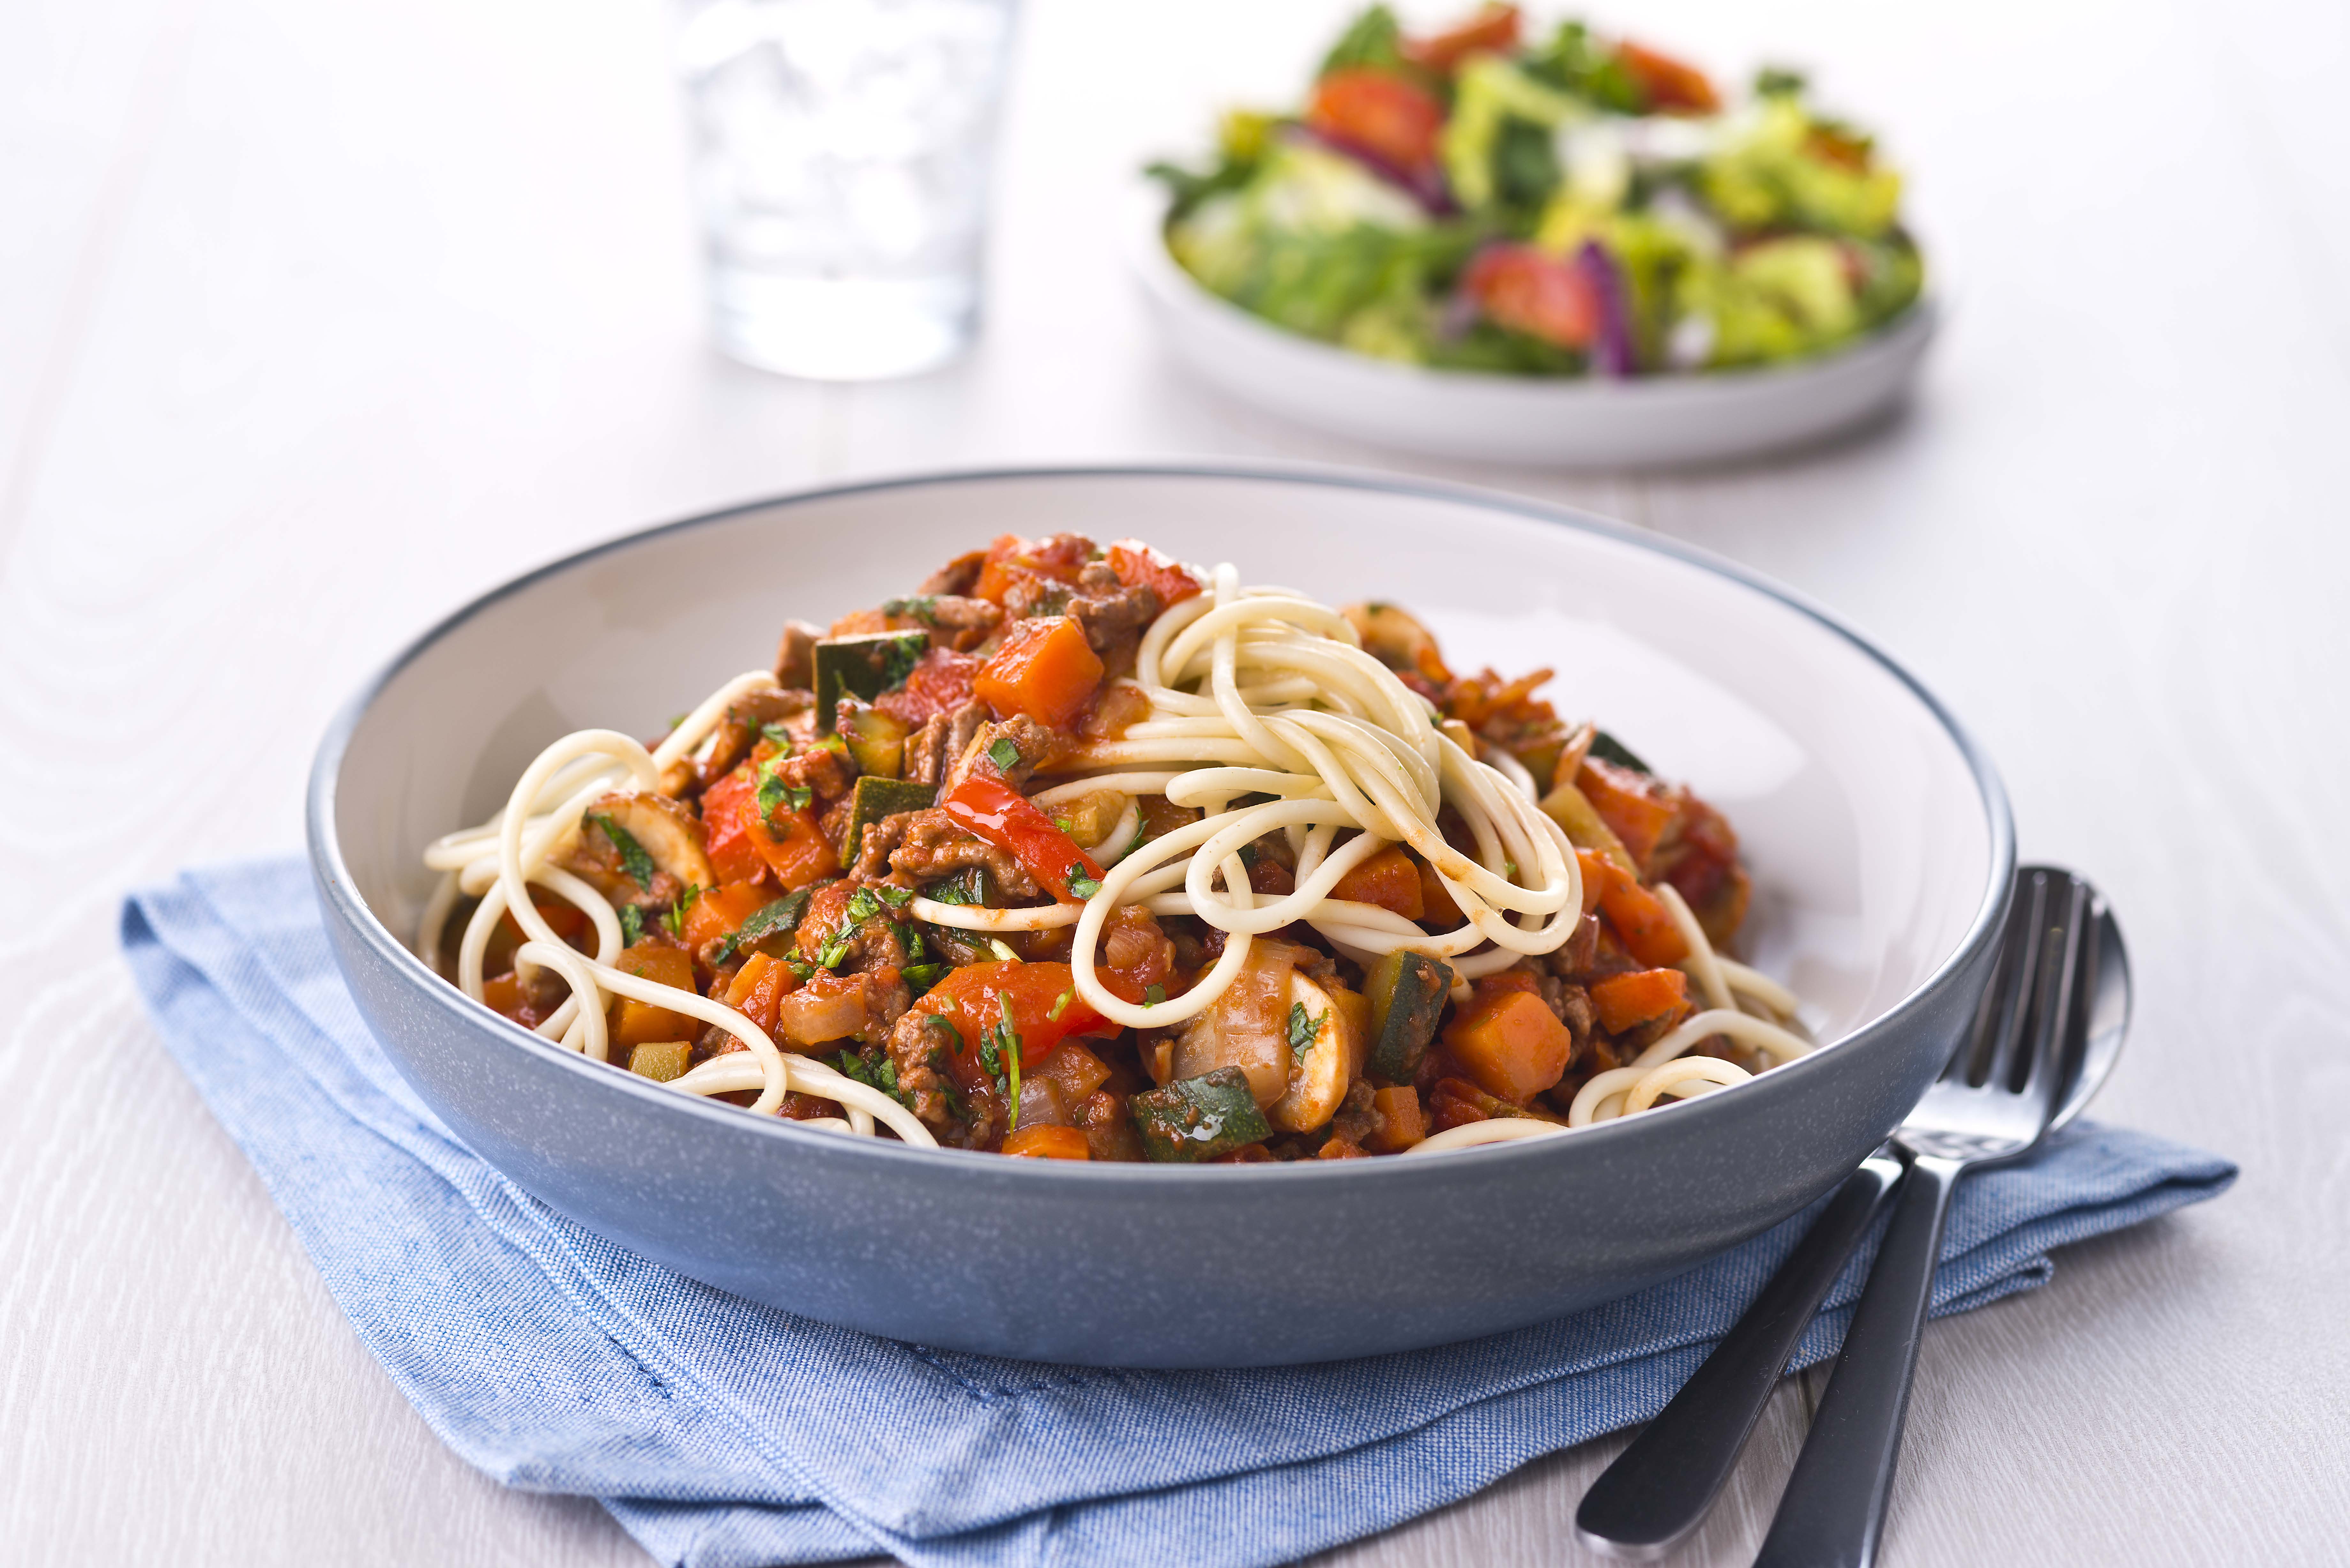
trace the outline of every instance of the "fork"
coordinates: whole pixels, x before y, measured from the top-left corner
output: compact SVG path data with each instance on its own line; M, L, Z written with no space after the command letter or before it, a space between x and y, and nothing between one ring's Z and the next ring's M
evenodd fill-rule
M2064 1054L2079 1039L2079 981L2085 953L2094 964L2097 929L2090 889L2077 878L2030 877L2021 929L2036 939L2009 947L1985 998L1980 1026L1898 1130L1893 1142L1910 1157L1901 1195L1812 1425L1756 1561L1756 1568L1866 1568L1876 1560L1947 1214L1959 1180L1972 1170L2022 1156L2039 1142L2068 1097Z
M1857 1244L1890 1204L1907 1169L1899 1152L1889 1143L1866 1160L1828 1201L1811 1228L1700 1369L1587 1490L1575 1515L1576 1533L1585 1545L1610 1557L1645 1561L1662 1556L1700 1524L1726 1483L1806 1326ZM2061 867L2019 867L1991 983L1950 1068L1963 1077L1976 1074L2006 1017L1991 999L2025 993L2041 969L2042 925L2053 900L2067 909L2077 888L2089 920L2078 951L2081 1010L2077 1062L2068 1043L2061 1106L2051 1130L2075 1116L2107 1077L2126 1033L2130 992L2126 950L2110 910L2089 885Z

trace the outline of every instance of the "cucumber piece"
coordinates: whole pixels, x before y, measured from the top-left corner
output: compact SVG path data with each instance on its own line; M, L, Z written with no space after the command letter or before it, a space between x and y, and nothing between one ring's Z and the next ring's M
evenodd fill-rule
M1149 1160L1193 1163L1211 1159L1271 1137L1272 1128L1257 1106L1245 1074L1238 1067L1227 1066L1130 1097L1128 1109Z
M935 803L936 786L869 774L856 779L840 850L840 859L844 865L853 864L861 847L863 831L867 825L899 814L927 808Z
M1642 774L1653 776L1653 770L1636 754L1606 731L1598 730L1595 734L1587 754Z
M841 737L861 774L896 780L901 774L907 726L896 718L852 697L837 705L836 721Z
M1369 1048L1366 1068L1367 1076L1383 1085L1400 1085L1411 1084L1432 1041L1454 977L1449 967L1421 953L1402 950L1384 956L1366 975L1364 991L1370 1005Z
M820 732L835 730L837 703L844 693L870 701L902 683L929 644L929 632L916 628L818 640L813 651L816 710Z

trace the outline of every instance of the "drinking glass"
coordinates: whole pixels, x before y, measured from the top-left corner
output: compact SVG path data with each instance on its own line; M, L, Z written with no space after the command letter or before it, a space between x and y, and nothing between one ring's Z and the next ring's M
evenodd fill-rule
M694 138L694 179L708 245L710 287L717 342L732 357L771 370L823 379L864 379L914 374L953 358L977 329L992 152L1015 0L680 0L679 67Z

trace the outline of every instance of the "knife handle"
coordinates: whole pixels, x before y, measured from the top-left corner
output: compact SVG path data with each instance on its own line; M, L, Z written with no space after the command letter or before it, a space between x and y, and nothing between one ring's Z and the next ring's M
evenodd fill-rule
M1586 1544L1607 1555L1641 1560L1659 1556L1700 1522L1731 1470L1820 1303L1902 1179L1903 1166L1892 1154L1881 1152L1866 1160L1837 1190L1811 1228L1725 1337L1672 1399L1586 1491L1576 1514L1576 1532Z

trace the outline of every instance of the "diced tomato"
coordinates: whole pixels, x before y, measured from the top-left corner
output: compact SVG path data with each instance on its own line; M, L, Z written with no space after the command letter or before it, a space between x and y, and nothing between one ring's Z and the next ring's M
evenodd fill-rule
M1123 587L1148 587L1157 594L1163 609L1202 592L1202 584L1188 568L1139 540L1127 539L1114 543L1108 547L1107 561Z
M1002 1023L1007 1011L1019 1039L1022 1068L1043 1063L1071 1034L1090 1032L1107 1022L1077 993L1068 964L1000 962L968 966L954 971L913 1005L912 1012L941 1016L952 1024L962 1043L950 1053L953 1075L967 1087L993 1085L980 1054L983 1041Z
M1080 877L1098 885L1103 874L1099 866L1039 809L998 777L974 773L949 791L941 804L950 817L968 831L1014 856L1037 880L1062 900L1076 900L1090 895L1072 891L1072 880Z
M1642 88L1651 110L1670 113L1707 114L1716 111L1721 104L1717 91L1705 73L1674 57L1626 40L1617 47L1617 60Z
M1638 866L1645 869L1660 837L1680 808L1667 786L1649 775L1596 758L1586 758L1577 774L1575 784L1607 826L1614 832Z
M951 716L970 703L973 697L972 682L981 662L969 655L933 646L920 658L901 687L880 695L874 707L914 730L941 714Z
M1474 52L1506 53L1517 45L1522 19L1516 5L1490 4L1471 16L1430 37L1406 40L1401 50L1408 60L1430 70L1449 74L1461 58Z
M484 980L483 988L484 1003L494 1011L513 1021L523 1022L525 997L517 978L514 973L508 972Z
M1000 1151L1005 1156L1080 1160L1090 1160L1090 1147L1085 1131L1076 1127L1062 1126L1040 1126L1020 1128L1007 1135Z
M1100 683L1105 668L1075 619L1065 616L1034 617L1013 623L996 652L977 673L972 683L975 694L989 703L1000 719L1021 712L1052 728L1064 728L1081 711Z
M1688 978L1679 969L1659 968L1612 976L1590 984L1589 992L1599 1023L1611 1033L1619 1033L1689 1007Z
M1332 898L1375 905L1415 921L1424 918L1425 901L1419 867L1400 847L1389 844L1343 876L1332 890Z
M1433 168L1445 111L1434 97L1418 86L1387 71L1367 67L1351 67L1331 72L1317 83L1305 119L1313 129L1337 140L1357 147L1409 175Z
M1035 542L1012 534L999 536L992 545L972 592L974 597L1000 604L1021 575L1025 574L1060 583L1074 583L1092 554L1091 542L1077 535L1059 535Z
M1589 346L1597 330L1601 307L1595 284L1584 270L1528 244L1497 244L1487 246L1473 258L1462 277L1461 287L1490 321L1567 349Z
M1629 953L1642 963L1657 968L1675 964L1688 957L1688 943L1660 898L1627 871L1597 852L1578 848L1576 854L1586 885L1586 909L1594 903L1590 888L1596 881L1598 890L1596 903Z
M1446 1047L1483 1089L1498 1097L1521 1104L1560 1082L1573 1051L1573 1033L1539 997L1524 990L1482 991L1448 1026L1443 1035Z
M690 950L699 952L706 944L735 931L752 915L773 900L773 895L752 881L721 882L719 886L702 892L687 910L684 924L684 939Z

